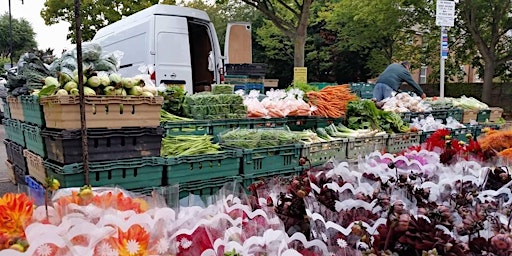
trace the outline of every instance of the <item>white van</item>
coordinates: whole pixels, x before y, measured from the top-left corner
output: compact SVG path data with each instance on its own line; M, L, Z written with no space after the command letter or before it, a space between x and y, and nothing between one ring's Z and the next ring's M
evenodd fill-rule
M223 78L223 59L215 29L206 12L191 8L168 5L157 4L120 20L103 28L98 31L92 41L99 43L105 52L121 51L125 54L121 60L120 75L131 76L140 74L139 67L145 65L154 67L151 77L156 84L179 85L184 86L188 93L192 93L204 90L205 86L221 82Z

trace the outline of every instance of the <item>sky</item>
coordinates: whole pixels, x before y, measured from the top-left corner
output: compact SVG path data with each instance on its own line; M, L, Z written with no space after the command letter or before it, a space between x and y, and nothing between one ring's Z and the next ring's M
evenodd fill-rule
M40 15L40 12L44 5L45 0L23 0L24 4L22 4L21 0L11 0L11 14L13 18L24 18L31 23L33 29L36 34L35 40L37 43L39 49L45 49L50 48L54 49L54 53L59 57L63 49L71 50L73 47L70 40L66 40L67 35L70 24L66 22L61 22L55 25L50 26L46 26L43 19ZM0 13L8 13L9 9L8 0L0 0Z

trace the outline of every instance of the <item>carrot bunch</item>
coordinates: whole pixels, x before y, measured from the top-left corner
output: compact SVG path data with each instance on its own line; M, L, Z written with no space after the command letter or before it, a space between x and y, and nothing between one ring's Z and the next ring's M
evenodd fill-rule
M313 112L313 115L325 117L335 118L339 118L345 115L346 109L348 102L357 98L357 96L351 93L349 85L339 85L337 86L328 86L319 91L313 91L307 92L307 96L310 104L317 107L317 110Z

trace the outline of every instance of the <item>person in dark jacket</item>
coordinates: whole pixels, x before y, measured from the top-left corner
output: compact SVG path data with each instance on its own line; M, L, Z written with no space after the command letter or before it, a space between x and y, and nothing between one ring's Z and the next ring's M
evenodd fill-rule
M373 98L378 102L384 99L392 96L393 92L398 92L400 85L404 82L412 86L416 94L420 96L423 100L426 96L422 89L413 79L410 73L410 63L406 61L399 64L397 63L390 64L382 73L378 78L375 87L373 91Z

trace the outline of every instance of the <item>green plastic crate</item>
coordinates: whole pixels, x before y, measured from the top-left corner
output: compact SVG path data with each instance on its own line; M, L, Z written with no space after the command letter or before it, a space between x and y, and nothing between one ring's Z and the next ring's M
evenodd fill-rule
M409 148L409 147L420 144L421 132L417 132L419 133L402 133L390 134L387 140L386 147L387 152L392 153L398 153Z
M42 132L41 128L35 125L32 125L25 123L22 124L23 129L23 133L25 138L26 144L26 148L44 158L47 157L45 140L42 136Z
M43 109L39 102L39 97L34 95L29 95L27 96L20 96L22 107L23 108L24 122L34 124L39 126L42 127L45 125L45 120L44 116Z
M337 83L325 82L310 82L309 85L314 86L318 88L320 90L328 86L335 86L339 85Z
M360 96L361 89L363 88L364 84L365 83L350 83L350 91L355 94L359 96Z
M357 158L360 156L364 156L377 150L381 151L385 149L387 141L387 135L382 135L380 136L365 137L353 138L349 138L347 146L347 159L352 159Z
M324 164L332 158L339 161L345 160L347 156L347 149L348 139L344 137L343 139L309 144L305 144L301 150L301 157L309 160L309 165L315 166Z
M471 128L473 137L476 139L483 133L484 133L483 130L485 128L489 128L494 130L498 130L501 128L500 125L492 124L478 124L480 125L471 126L467 126Z
M491 112L490 108L489 110L480 110L477 115L477 120L475 121L480 122L487 122L490 117L491 113Z
M301 131L309 129L314 130L317 128L318 120L318 118L313 116L291 116L287 117L287 124L288 128L292 131Z
M210 135L214 135L214 142L218 142L218 135L223 133L229 130L236 129L236 128L247 129L251 128L252 124L252 120L248 119L226 119L224 120L211 120L210 125L211 129L210 130Z
M253 129L266 128L282 128L286 127L287 123L287 118L256 118L252 119L247 119L251 121L251 126L249 127Z
M3 119L3 123L6 134L6 138L17 143L18 144L24 147L26 146L23 129L23 122L17 120L11 119Z
M206 135L210 134L210 121L204 120L198 121L190 121L168 122L161 122L160 127L164 128L166 135Z
M89 163L89 181L91 186L112 186L116 185L126 189L130 189L160 186L162 185L162 181L164 162L160 157L146 157L144 158L139 158L122 160L94 162ZM58 165L45 159L44 163L48 176L52 176L60 181L61 187L82 187L85 183L85 177L82 163L78 163L65 165Z
M424 113L424 115L422 116L426 117L430 115L431 115L437 120L442 120L444 124L445 122L446 124L446 119L448 116L448 111L444 110L432 110L432 111Z
M167 184L178 184L195 181L207 180L224 177L237 176L240 170L241 152L233 150L227 150L214 154L206 154L191 156L185 156L173 158L167 158L166 161L165 177L167 181Z
M369 87L363 87L360 91L359 97L363 99L372 99L373 97L373 88Z
M473 136L473 129L469 128L459 128L457 129L450 129L452 138L466 143L468 142L468 138L467 135L470 134Z
M302 146L301 144L294 144L290 145L285 145L274 147L270 147L251 149L231 148L242 152L241 170L240 174L249 175L255 175L257 176L262 173L293 169L299 165L300 153Z
M257 174L247 174L241 175L241 176L243 180L243 185L246 189L247 188L252 184L259 181L265 181L270 178L278 176L283 179L289 179L293 177L294 176L300 175L304 171L304 167L293 167L295 168L291 168L283 170L278 170L261 172Z
M179 198L182 199L190 195L191 194L203 197L206 196L206 197L210 196L215 195L224 187L226 183L235 182L241 182L242 178L239 176L232 176L228 177L221 177L209 179L206 179L194 181L182 183L179 184Z
M344 118L332 118L318 117L317 120L317 128L324 128L332 124L337 125L344 122Z
M421 119L420 113L416 112L402 112L400 113L399 113L403 121L407 123L411 123L414 118L418 118L419 116Z
M463 109L457 108L453 108L446 110L447 112L447 117L451 117L459 122L463 122L463 117L464 113Z
M3 98L1 104L3 105L4 113L4 118L9 118L9 119L11 118L11 114L10 110L9 105Z

